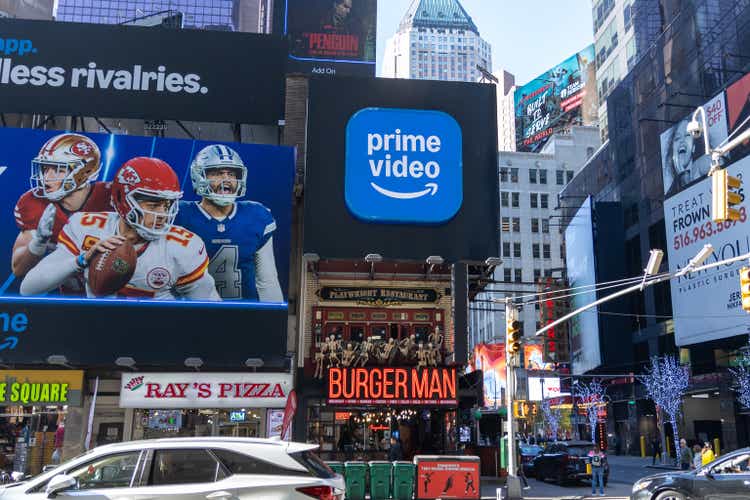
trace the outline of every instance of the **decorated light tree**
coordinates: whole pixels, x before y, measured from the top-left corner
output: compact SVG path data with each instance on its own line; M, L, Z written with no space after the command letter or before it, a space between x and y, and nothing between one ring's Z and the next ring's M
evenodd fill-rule
M681 365L674 356L666 356L662 358L653 357L645 375L639 377L640 381L644 384L649 398L662 410L666 417L666 421L672 425L676 454L679 461L679 440L677 422L680 414L682 403L682 398L689 384L689 376L687 368ZM662 426L662 434L665 431Z
M730 369L735 381L735 389L739 401L745 409L750 409L750 356L746 353L740 358L738 367L735 369Z
M553 441L557 441L561 418L560 410L556 408L552 408L551 400L544 400L541 405L541 409L544 416L545 422L550 432Z
M591 434L592 443L596 443L596 428L599 417L599 410L607 401L606 390L598 379L594 379L589 383L579 382L575 384L574 396L579 398L579 405L585 407L587 419Z

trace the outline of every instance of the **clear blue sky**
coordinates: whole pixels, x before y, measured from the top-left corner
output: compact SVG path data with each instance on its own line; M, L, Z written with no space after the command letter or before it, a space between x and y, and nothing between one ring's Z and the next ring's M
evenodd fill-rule
M462 5L472 18L479 29L481 36L492 45L493 70L503 68L515 75L517 84L523 84L567 58L593 41L592 0L460 0ZM378 0L378 39L377 56L378 60L377 75L381 73L381 65L386 40L393 35L412 0Z

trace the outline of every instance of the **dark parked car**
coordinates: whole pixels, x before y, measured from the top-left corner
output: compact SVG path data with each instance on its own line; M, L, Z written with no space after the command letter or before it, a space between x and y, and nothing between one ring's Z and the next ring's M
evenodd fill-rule
M648 476L641 479L634 484L631 496L631 500L737 500L750 498L750 448L745 448L723 455L712 462L698 469L691 471L676 471Z
M543 450L542 446L529 444L520 444L521 458L521 463L523 468L523 472L526 477L534 477L534 460Z
M591 448L591 443L583 441L549 443L541 454L533 460L534 476L537 480L544 481L550 478L560 485L570 482L581 480L591 480L591 474L587 472L586 465L589 461L587 455ZM609 466L605 457L604 464L604 484L608 484Z

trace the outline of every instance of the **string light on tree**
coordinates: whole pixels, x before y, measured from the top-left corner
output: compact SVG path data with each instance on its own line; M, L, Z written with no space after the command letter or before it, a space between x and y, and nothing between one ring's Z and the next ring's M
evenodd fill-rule
M544 400L541 405L542 412L546 423L548 427L553 440L557 441L559 426L560 428L561 414L559 408L553 407L550 400Z
M661 408L666 416L666 421L672 425L675 446L674 450L679 450L679 439L677 423L681 410L683 396L689 385L689 375L686 367L682 366L674 356L666 356L662 358L653 357L645 375L638 377L644 385L650 399Z
M737 398L744 408L750 409L750 357L746 352L739 360L739 365L737 368L728 370L732 373L735 382L734 386L737 393Z
M581 400L580 406L585 406L587 419L591 434L592 443L595 443L596 429L599 418L599 412L602 407L606 405L607 396L606 390L602 385L600 380L594 378L590 383L580 382L575 382L575 396Z

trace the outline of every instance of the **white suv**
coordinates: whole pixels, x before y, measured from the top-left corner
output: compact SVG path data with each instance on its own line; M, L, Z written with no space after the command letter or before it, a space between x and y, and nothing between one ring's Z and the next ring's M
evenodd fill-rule
M312 451L318 446L269 439L231 438L174 438L130 442L106 445L90 451L26 482L13 484L0 489L1 500L33 500L45 498L66 498L139 500L152 499L219 499L332 500L342 500L344 496L344 479L332 471Z

